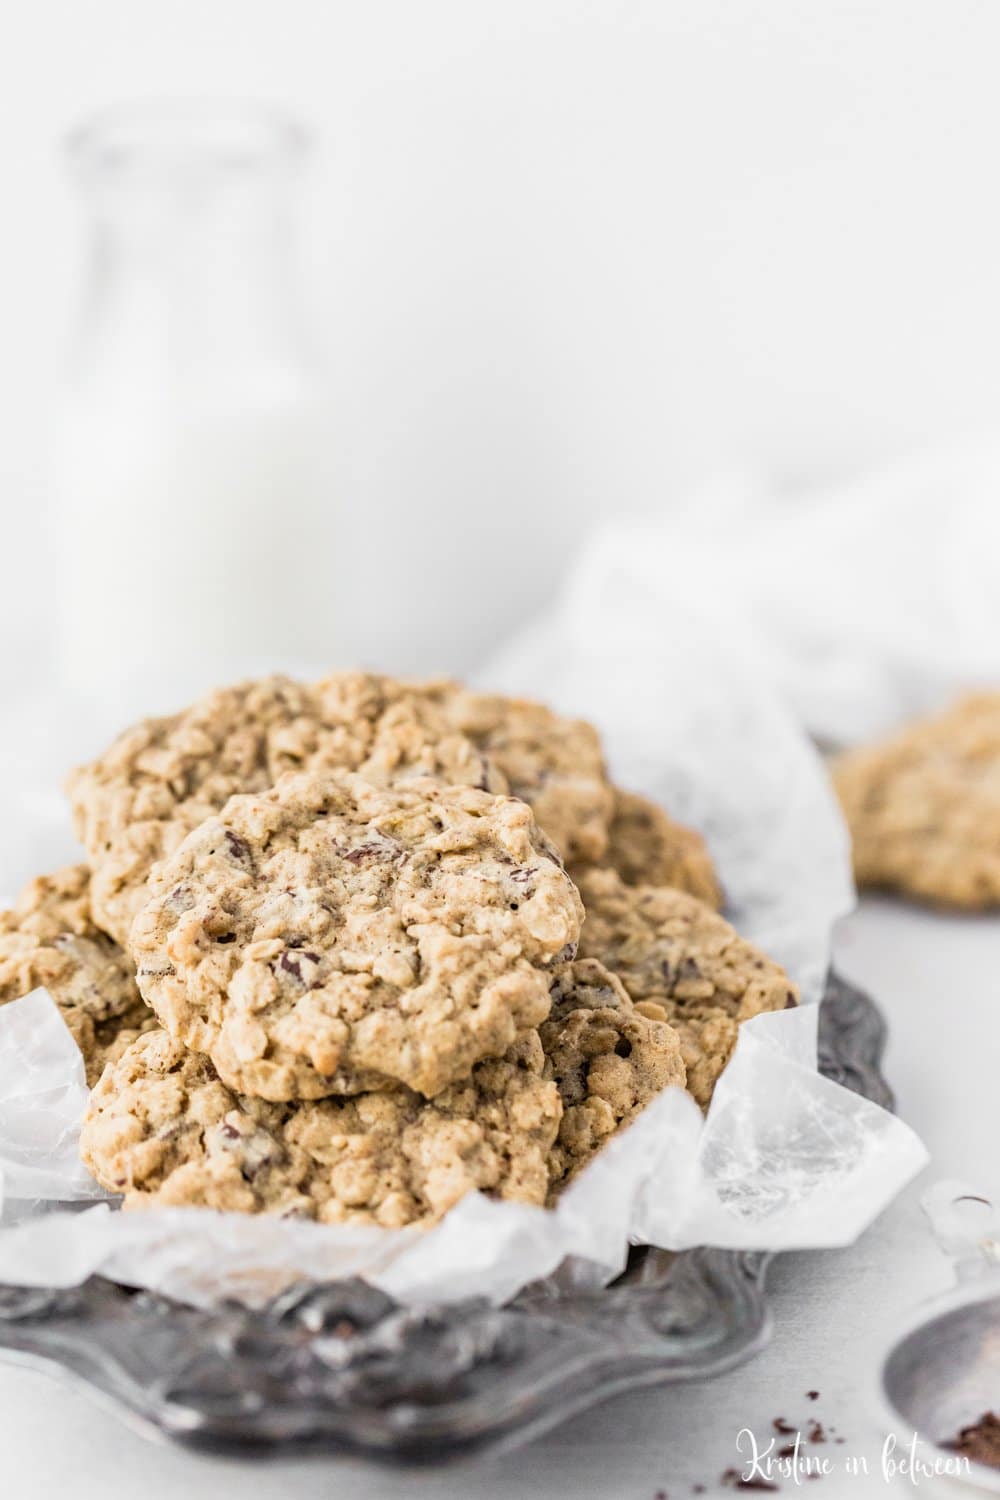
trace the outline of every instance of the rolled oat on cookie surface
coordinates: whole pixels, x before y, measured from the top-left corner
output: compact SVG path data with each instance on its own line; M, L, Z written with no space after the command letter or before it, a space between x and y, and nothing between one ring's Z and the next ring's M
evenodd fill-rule
M706 1108L717 1081L733 1052L739 1024L763 1012L779 1010L798 1004L798 990L781 967L740 936L726 920L693 895L666 887L627 886L613 870L595 870L579 876L579 887L586 913L579 948L580 957L597 959L618 976L636 1007L652 1019L669 1021L680 1035L689 1092Z
M468 1079L450 1086L431 1102L402 1087L307 1103L275 1103L236 1094L223 1084L210 1060L188 1050L161 1031L137 1042L107 1070L93 1093L81 1136L82 1159L104 1187L125 1195L125 1208L192 1206L310 1218L329 1223L368 1223L394 1228L434 1222L471 1190L504 1200L542 1205L549 1188L548 1158L563 1112L556 1085L541 1077L542 1057L537 1037L518 1048L518 1061L499 1059L479 1062Z
M395 1081L431 1097L469 1073L478 1060L503 1054L516 1038L548 1015L550 968L575 953L583 915L578 893L524 802L420 777L379 789L351 772L284 776L267 794L232 798L221 813L207 819L154 872L130 939L141 991L171 1035L194 1050L210 1055L222 1079L237 1092L277 1100L363 1092Z
M832 764L833 779L852 837L855 878L861 887L883 887L944 907L979 911L1000 907L1000 691L965 697L944 713L907 726L880 743L841 754Z
M134 968L127 954L93 922L90 906L90 876L86 865L73 865L30 881L10 910L0 912L0 1005L21 998L41 987L49 993L83 1055L88 1084L95 1082L108 1058L141 1032L157 1023L136 988Z

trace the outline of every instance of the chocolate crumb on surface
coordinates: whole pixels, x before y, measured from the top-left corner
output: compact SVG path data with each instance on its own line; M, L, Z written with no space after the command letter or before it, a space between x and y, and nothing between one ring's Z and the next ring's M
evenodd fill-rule
M820 1394L819 1390L810 1390L806 1392L807 1399L814 1401L818 1399Z
M973 1462L1000 1469L1000 1416L991 1410L986 1412L975 1422L960 1429L956 1437L941 1442L940 1447L965 1456Z
M725 1470L720 1477L720 1483L733 1488L761 1492L776 1492L780 1489L779 1485L760 1476L743 1477L737 1469L730 1467Z
M815 1444L824 1443L828 1440L822 1424L815 1420L810 1423L808 1433L808 1441Z
M775 1432L782 1435L787 1435L795 1432L796 1428L782 1417L775 1417L772 1424Z

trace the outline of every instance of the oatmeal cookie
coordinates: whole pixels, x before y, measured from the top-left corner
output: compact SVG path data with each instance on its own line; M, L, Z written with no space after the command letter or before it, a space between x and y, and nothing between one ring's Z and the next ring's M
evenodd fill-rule
M83 1053L88 1083L93 1083L124 1033L130 1039L155 1020L139 996L131 962L121 948L93 924L89 899L89 871L79 864L30 881L11 910L0 912L0 1004L18 999L38 988L45 988L59 1008L66 1025Z
M833 778L853 840L854 871L859 886L889 888L943 906L979 911L1000 906L1000 692L969 695L941 715L915 723L880 744L844 754L833 763Z
M781 967L739 936L724 919L695 897L673 889L649 886L629 887L611 870L595 870L582 876L579 885L586 912L579 955L598 959L618 975L638 1010L652 1019L669 1021L680 1035L689 1091L704 1108L709 1103L714 1087L735 1046L738 1024L763 1012L783 1009L798 1003L798 992Z
M552 984L552 1011L538 1031L545 1056L545 1075L557 1082L564 1109L558 1140L549 1156L553 1195L582 1169L616 1132L626 1126L664 1089L673 1085L683 1087L687 1078L678 1034L665 1018L643 1014L634 1005L617 976L593 959L582 959L562 965Z
M139 1001L135 1007L119 1016L103 1021L95 1021L82 1010L63 1010L63 1018L83 1057L87 1087L93 1089L109 1063L115 1062L134 1041L147 1033L161 1029L155 1016L143 1002Z
M293 1215L328 1222L369 1223L392 1227L435 1221L469 1191L479 1190L500 1199L542 1204L549 1187L547 1159L563 1111L556 1086L541 1077L541 1046L520 1046L521 1061L489 1060L477 1065L470 1078L449 1087L431 1103L403 1087L308 1103L280 1104L234 1094L219 1078L210 1060L187 1050L162 1031L137 1041L106 1073L94 1091L81 1136L81 1156L104 1187L125 1194L125 1207L197 1206L242 1212Z
M471 740L505 776L511 792L531 805L539 825L568 861L597 861L606 850L614 800L597 731L586 721L563 718L537 702L469 691L453 684L438 689L438 700L456 729Z
M506 791L506 782L486 758L443 714L434 691L368 673L339 673L315 686L276 676L214 691L179 714L145 720L124 732L99 759L73 772L67 785L76 827L93 873L92 897L95 920L124 946L152 865L176 850L183 838L236 794L264 792L286 771L332 768L363 770L369 780L383 783L408 775L428 775L497 792Z
M700 834L672 820L661 807L641 796L615 787L614 807L607 848L599 864L616 871L626 884L667 886L693 894L717 911L722 906L722 894L711 858ZM574 878L591 866L573 864L570 871Z
M287 775L266 795L233 797L220 814L208 819L154 873L130 939L141 991L171 1035L198 1052L209 1053L223 1081L239 1092L276 1100L361 1092L397 1080L430 1097L463 1076L483 1057L502 1055L520 1031L536 1026L549 1013L549 967L574 953L583 912L575 889L522 801L421 778L378 789L351 772Z

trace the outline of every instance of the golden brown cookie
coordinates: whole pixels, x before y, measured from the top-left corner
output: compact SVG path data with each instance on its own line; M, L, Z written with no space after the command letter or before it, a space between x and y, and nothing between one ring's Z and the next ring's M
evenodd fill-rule
M87 1087L93 1088L109 1063L115 1062L132 1043L141 1036L161 1029L155 1016L141 1000L133 1009L109 1020L96 1022L81 1010L62 1010L62 1016L83 1057Z
M914 723L880 744L841 755L833 764L833 779L852 835L855 878L861 887L886 887L943 906L980 910L1000 906L1000 692L968 696L941 715Z
M638 1009L651 1019L668 1020L680 1035L689 1091L706 1108L717 1080L732 1054L738 1024L763 1012L783 1009L798 1003L797 989L779 966L739 936L729 923L696 898L676 890L650 886L628 887L613 870L595 870L580 877L580 890L586 912L579 950L580 956L598 959L618 976Z
M598 866L614 869L626 884L667 886L688 892L718 911L722 906L722 893L710 855L700 834L672 820L661 807L638 794L614 788L614 808L607 848ZM593 865L573 864L570 871L575 878Z
M95 1082L109 1056L143 1030L155 1024L155 1019L139 996L131 962L119 946L93 924L89 899L89 870L78 864L30 881L11 910L0 912L0 1004L18 999L41 987L48 991L83 1054L88 1083Z
M511 792L531 805L539 825L568 861L599 861L606 848L614 802L598 733L587 721L566 719L537 702L469 691L452 684L439 692L438 700L453 726L476 745L506 778Z
M180 714L145 720L123 733L100 759L73 772L67 784L77 833L84 845L93 874L92 899L96 920L124 946L152 865L174 851L185 836L235 794L266 791L286 771L329 768L363 769L369 780L384 782L422 773L499 792L507 789L503 778L443 714L431 691L371 674L351 672L309 686L278 676L213 691Z
M564 1108L558 1139L550 1155L550 1173L554 1195L588 1163L614 1134L629 1124L665 1087L684 1086L686 1077L679 1035L664 1017L655 1019L638 1011L618 978L594 959L583 959L562 965L552 984L552 1012L538 1029L545 1057L545 1075L557 1083Z
M235 797L155 869L130 939L141 991L170 1034L194 1050L210 1055L223 1081L238 1092L278 1100L361 1092L395 1080L431 1097L469 1072L482 1057L501 1055L520 1033L548 1015L550 968L575 952L583 912L575 889L523 801L419 778L378 789L350 772L289 775L265 795Z
M81 1136L81 1156L104 1187L125 1195L125 1207L190 1206L394 1227L434 1222L471 1190L480 1190L498 1199L543 1204L549 1185L547 1159L563 1113L557 1089L541 1077L542 1057L537 1038L519 1049L519 1061L489 1060L430 1103L404 1087L311 1103L278 1104L234 1094L220 1080L210 1060L188 1051L162 1031L139 1040L105 1073L93 1094Z

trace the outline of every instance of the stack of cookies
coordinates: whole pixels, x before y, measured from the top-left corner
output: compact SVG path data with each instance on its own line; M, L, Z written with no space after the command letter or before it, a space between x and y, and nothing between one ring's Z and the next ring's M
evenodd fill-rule
M83 1053L92 1098L81 1136L82 1156L97 1180L132 1206L185 1205L394 1226L434 1222L470 1190L534 1205L552 1203L565 1185L666 1086L683 1086L706 1108L744 1019L798 1001L787 975L719 916L720 890L703 841L654 805L610 783L596 730L529 702L472 692L453 682L411 683L345 672L308 686L279 676L217 691L182 713L137 724L68 782L86 863L33 881L0 923L0 1003L45 986Z

